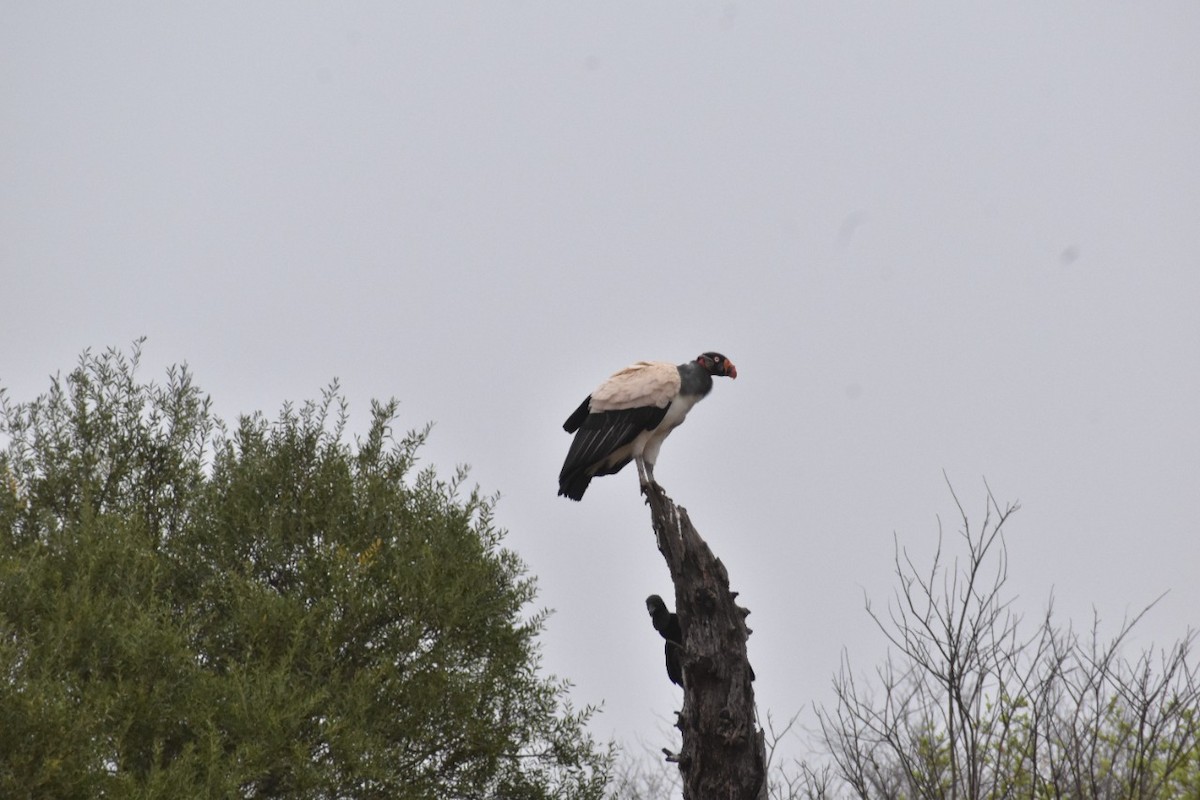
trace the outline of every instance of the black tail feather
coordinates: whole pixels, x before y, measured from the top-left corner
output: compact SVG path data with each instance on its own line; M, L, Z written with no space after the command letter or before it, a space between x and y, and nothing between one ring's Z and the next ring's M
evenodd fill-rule
M558 493L561 496L565 496L573 500L577 501L581 500L593 476L587 473L586 470L581 469L565 476L560 476L560 487Z

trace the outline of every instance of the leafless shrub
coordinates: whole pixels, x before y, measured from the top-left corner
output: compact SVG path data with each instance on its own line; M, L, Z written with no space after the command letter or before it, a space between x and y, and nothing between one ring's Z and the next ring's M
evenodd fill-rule
M1009 572L1003 529L1018 506L1000 507L989 489L983 524L975 529L951 487L962 524L958 534L966 556L949 559L943 548L940 519L938 548L929 569L921 569L897 542L894 570L900 584L884 612L867 600L866 607L893 649L870 683L856 678L847 655L835 680L836 706L818 711L820 730L845 791L856 798L946 798L1089 797L1097 800L1199 796L1200 675L1190 652L1196 636L1191 630L1175 646L1127 660L1121 651L1129 633L1150 607L1123 623L1112 639L1103 640L1098 617L1085 637L1056 624L1052 601L1034 629L1026 635L1004 591Z

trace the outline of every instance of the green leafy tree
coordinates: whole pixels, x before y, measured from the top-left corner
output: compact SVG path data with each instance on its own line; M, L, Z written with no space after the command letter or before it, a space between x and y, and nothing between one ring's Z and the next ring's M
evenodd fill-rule
M465 488L463 469L447 480L415 463L428 429L393 438L396 403L374 404L366 435L348 443L346 407L334 384L319 401L285 408L276 420L245 416L231 432L218 421L186 368L169 369L165 385L139 382L137 344L129 357L115 350L83 355L76 369L31 403L13 403L0 392L0 755L0 797L589 798L602 796L612 755L585 732L591 709L572 710L563 682L540 676L537 640L545 614L527 612L536 587L494 523L494 499Z

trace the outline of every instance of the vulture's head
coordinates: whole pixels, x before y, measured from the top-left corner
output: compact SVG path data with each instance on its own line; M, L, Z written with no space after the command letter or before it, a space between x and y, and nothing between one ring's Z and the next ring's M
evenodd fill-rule
M711 376L724 376L736 379L737 375L737 370L733 363L720 353L712 352L706 352L699 356L696 360Z

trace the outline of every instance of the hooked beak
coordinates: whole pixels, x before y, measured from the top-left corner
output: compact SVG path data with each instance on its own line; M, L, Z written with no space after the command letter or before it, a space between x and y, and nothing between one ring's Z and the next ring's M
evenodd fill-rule
M726 359L724 374L728 377L735 379L737 378L737 371L735 365L730 361Z

